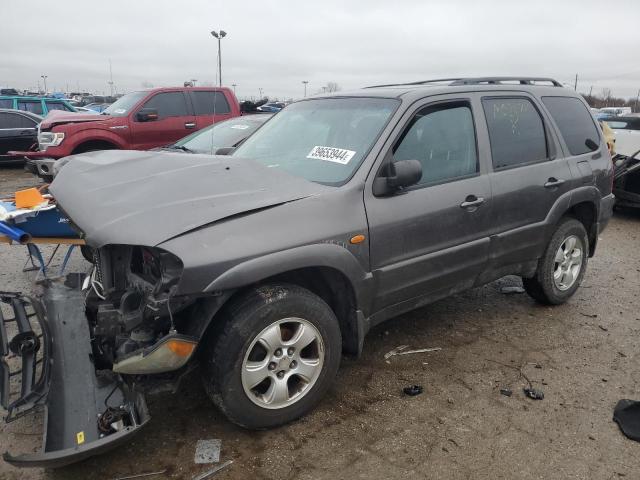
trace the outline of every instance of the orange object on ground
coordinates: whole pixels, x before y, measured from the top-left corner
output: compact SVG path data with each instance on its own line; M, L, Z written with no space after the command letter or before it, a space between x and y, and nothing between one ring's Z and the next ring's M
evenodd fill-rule
M45 201L44 197L43 197L36 187L18 191L15 194L15 204L17 208L32 208L41 204Z

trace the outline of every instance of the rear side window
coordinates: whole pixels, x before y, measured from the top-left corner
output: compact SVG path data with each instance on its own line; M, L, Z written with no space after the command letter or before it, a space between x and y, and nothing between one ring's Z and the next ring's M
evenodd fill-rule
M6 112L0 112L0 129L10 129L31 128L35 128L37 122L21 114Z
M27 111L38 114L43 114L42 103L41 101L18 101L18 109L21 110Z
M548 157L546 137L543 122L538 111L531 101L525 98L502 98L483 98L482 102L489 132L493 165L495 169L507 168L542 161Z
M594 151L586 144L599 145L599 135L594 120L584 104L579 99L570 97L550 97L542 97L543 102L551 114L560 131L571 154L572 155L578 155Z
M13 108L13 100L11 99L0 99L0 108L9 108L9 109Z
M187 107L184 96L182 92L168 92L164 93L160 93L154 96L144 104L143 108L157 109L159 118L173 117L178 116L187 116L188 114Z
M71 111L66 105L60 102L46 102L46 104L48 111L58 110Z
M393 153L394 160L417 160L421 162L423 173L419 184L434 184L474 174L478 171L478 167L475 130L472 113L469 105L463 102L451 104L427 107L416 114L403 134Z
M223 114L230 113L230 107L223 93L221 92L191 91L190 93L192 98L195 115L212 115L214 112L214 108L216 114Z

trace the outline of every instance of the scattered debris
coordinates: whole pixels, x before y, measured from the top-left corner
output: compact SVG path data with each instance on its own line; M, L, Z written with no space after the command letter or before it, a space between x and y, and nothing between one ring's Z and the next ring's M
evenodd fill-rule
M528 387L530 388L524 388L523 390L526 396L535 400L542 400L544 399L544 395L543 391L538 389L532 388Z
M500 388L500 393L505 396L510 397L511 397L513 393L511 389L507 388L502 388L501 390Z
M143 473L129 476L119 477L114 480L126 480L139 478L152 476L159 475L166 473L166 469L160 471L154 472Z
M597 318L598 316L598 314L588 314L580 312L579 312L581 315L589 318Z
M504 294L518 294L525 293L525 291L523 287L517 286L505 286L501 288L501 293Z
M608 332L608 328L607 328L602 325L598 325L598 326L601 330L606 332L607 330Z
M415 396L423 393L423 387L419 385L413 385L406 387L402 390L408 396Z
M588 438L591 440L596 440L596 438L592 435L588 435Z
M217 439L211 439L207 440L197 440L194 462L197 464L205 464L216 463L220 461L221 440Z
M385 361L393 356L407 355L420 353L433 352L442 350L442 348L440 347L427 348L410 350L406 350L408 347L408 345L401 345L388 352L384 356Z
M618 351L620 352L617 352L617 353L620 357L625 358L628 356L622 352Z
M232 460L229 460L220 465L217 466L209 470L198 475L191 480L203 480L230 466L233 462Z

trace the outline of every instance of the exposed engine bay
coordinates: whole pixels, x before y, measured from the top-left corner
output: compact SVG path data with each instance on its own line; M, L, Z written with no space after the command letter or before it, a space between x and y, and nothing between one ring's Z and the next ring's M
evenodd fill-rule
M110 369L122 373L160 373L178 368L187 362L199 339L181 335L185 309L194 303L195 297L175 297L174 292L183 268L182 263L176 256L157 248L125 245L111 245L90 251L93 258L93 269L84 286L89 292L86 299L86 312L90 327L95 369ZM155 352L160 346L163 351Z

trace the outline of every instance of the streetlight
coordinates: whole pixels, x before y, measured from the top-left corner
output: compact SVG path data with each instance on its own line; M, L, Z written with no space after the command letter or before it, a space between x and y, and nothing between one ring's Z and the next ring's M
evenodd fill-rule
M213 31L210 32L212 36L218 39L218 56L219 84L220 88L222 86L221 67L221 39L225 37L227 34L225 31L221 30L219 32Z
M236 88L237 84L233 83L232 85L234 92L234 96L236 93Z
M259 92L259 99L262 99L262 93L263 89L262 88L258 88Z
M307 91L307 84L310 82L306 80L301 82L304 84L304 96L306 99Z
M47 92L47 88L46 79L49 77L46 75L41 75L42 80L43 78L44 84L44 90L45 96Z

